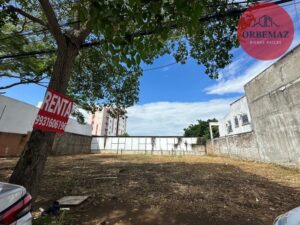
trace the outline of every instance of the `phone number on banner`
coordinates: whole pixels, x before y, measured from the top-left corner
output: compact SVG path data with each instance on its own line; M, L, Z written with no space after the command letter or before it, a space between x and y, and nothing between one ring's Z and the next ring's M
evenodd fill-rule
M44 116L38 115L36 119L34 124L38 126L45 126L47 127L61 130L65 130L65 126L68 124L66 122L62 122L62 121L51 118Z

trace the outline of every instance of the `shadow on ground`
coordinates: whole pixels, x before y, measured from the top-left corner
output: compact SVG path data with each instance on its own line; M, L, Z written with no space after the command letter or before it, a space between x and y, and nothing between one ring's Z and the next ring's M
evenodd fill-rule
M88 156L64 157L51 157L48 161L36 207L46 207L52 201L66 195L90 195L89 199L81 205L70 210L67 214L67 224L92 224L157 225L251 225L271 224L278 215L300 204L300 194L298 190L275 182L255 174L258 165L253 163L253 172L246 172L238 166L228 163L216 163L214 159L210 162L209 158L204 162L195 162L191 163L185 159L174 161L170 160L150 159L143 160L143 158L90 155ZM7 170L0 168L0 178L7 177L7 173L13 161L5 164Z

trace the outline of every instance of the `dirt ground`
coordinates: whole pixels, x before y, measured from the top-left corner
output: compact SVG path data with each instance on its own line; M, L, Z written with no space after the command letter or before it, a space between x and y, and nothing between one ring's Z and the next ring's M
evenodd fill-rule
M298 169L289 169L269 164L249 162L217 157L189 157L133 156L93 155L81 155L78 156L50 157L47 163L45 172L40 188L40 193L35 208L41 207L46 208L52 201L67 195L90 195L89 199L80 206L73 207L66 214L66 224L115 225L228 225L267 225L272 224L274 219L282 213L300 205L300 174ZM0 181L7 181L17 159L0 159Z

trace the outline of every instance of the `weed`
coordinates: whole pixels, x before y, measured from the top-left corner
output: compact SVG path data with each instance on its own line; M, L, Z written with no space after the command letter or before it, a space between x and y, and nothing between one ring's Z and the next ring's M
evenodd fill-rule
M44 216L37 218L33 220L33 225L66 225L65 218L65 212L62 212L58 217L50 216Z

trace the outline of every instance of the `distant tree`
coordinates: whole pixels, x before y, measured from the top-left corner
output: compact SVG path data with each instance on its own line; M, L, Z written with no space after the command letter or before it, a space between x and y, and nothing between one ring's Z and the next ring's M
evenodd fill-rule
M212 122L219 122L215 119L210 119L206 121L202 120L198 120L198 122L199 123L190 125L189 127L184 129L184 136L187 137L201 137L205 139L205 140L209 140L210 138L209 123ZM215 137L219 137L219 133L218 128L214 127L213 128L213 136Z
M130 136L126 131L124 134L120 135L120 137L130 137Z

